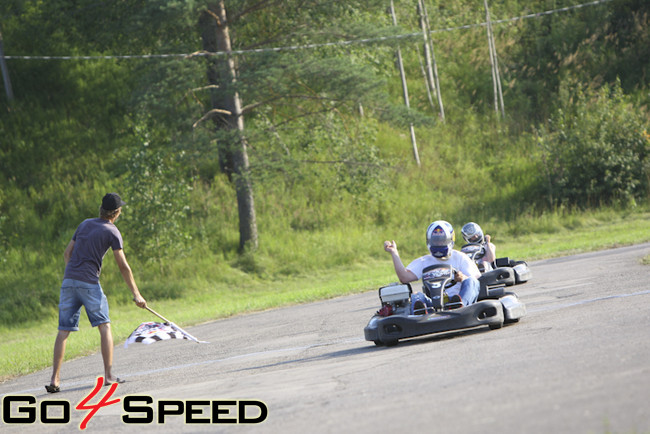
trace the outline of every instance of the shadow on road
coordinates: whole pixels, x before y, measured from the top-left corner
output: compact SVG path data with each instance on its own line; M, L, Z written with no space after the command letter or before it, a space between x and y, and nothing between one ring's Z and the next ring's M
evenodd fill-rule
M283 366L295 364L303 364L317 361L330 360L351 357L373 353L377 351L389 351L396 350L396 347L377 346L368 341L365 346L337 351L328 352L312 356L299 358L245 368L240 369L235 371L246 371ZM452 331L414 338L406 340L400 341L397 347L404 346L423 345L466 336L480 334L492 331L487 327L480 328Z

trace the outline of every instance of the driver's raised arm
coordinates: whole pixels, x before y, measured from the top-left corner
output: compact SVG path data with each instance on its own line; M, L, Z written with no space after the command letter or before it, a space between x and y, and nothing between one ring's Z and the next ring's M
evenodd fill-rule
M384 241L384 250L391 254L392 259L395 271L397 276L401 283L405 283L412 282L418 280L418 277L411 271L407 269L403 264L399 255L395 241Z
M401 283L407 283L415 281L419 280L418 279L418 277L411 271L407 269L402 265L402 270L398 271L398 267L394 264L396 273Z

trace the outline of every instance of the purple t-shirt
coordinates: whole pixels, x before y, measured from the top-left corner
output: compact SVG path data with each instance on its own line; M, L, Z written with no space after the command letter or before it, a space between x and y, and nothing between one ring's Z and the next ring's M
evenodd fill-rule
M65 269L64 278L73 279L95 284L99 282L99 278L101 271L103 258L110 247L114 250L123 249L123 241L120 232L114 224L107 220L99 218L85 220L79 225L72 238L75 242L71 257Z

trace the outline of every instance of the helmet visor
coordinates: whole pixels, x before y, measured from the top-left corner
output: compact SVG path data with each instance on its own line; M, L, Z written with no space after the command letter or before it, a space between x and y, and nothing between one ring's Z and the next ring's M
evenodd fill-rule
M429 249L433 257L440 258L449 256L451 249L453 248L453 244L448 244L444 246L429 246Z

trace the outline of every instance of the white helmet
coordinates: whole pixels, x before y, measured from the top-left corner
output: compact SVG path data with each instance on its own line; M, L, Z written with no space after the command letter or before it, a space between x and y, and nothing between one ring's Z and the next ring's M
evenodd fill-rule
M484 235L482 230L480 226L473 222L469 222L462 227L461 232L464 239L467 243L480 244L484 243Z
M452 250L455 242L455 235L452 225L446 221L441 220L432 222L429 226L426 233L427 246L433 257L444 258L450 256Z

